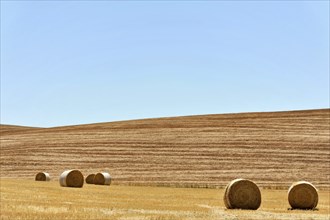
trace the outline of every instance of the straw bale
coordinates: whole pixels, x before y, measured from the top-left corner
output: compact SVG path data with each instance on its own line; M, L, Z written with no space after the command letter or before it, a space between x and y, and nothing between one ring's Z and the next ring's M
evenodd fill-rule
M50 181L50 177L49 173L43 172L39 172L35 177L35 181Z
M224 202L225 206L229 209L248 209L255 210L259 208L261 203L261 194L259 189L257 185L253 182L249 180L243 179L235 179L228 184L225 190L224 198Z
M300 181L292 184L288 191L288 199L289 203L293 209L315 209L318 203L318 194L317 190L314 185L309 182L305 181Z
M94 180L95 174L89 174L86 178L85 180L87 184L93 184L94 182Z
M100 172L102 173L97 173L94 178L93 182L95 183L93 184L100 185L110 185L111 183L111 178L110 174L105 172Z
M70 187L82 187L84 183L84 178L82 174L79 170L65 170L60 176L60 177L59 181L61 186Z

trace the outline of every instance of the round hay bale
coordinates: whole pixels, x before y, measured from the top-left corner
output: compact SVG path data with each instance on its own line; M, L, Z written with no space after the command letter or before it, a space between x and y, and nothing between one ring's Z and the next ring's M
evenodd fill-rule
M65 170L60 176L60 177L59 181L61 186L68 187L82 187L84 183L84 178L82 174L79 170Z
M110 174L105 172L100 172L102 173L97 173L94 177L94 184L99 185L110 185L111 183L111 178Z
M49 173L43 172L39 172L35 177L35 181L50 181L50 177Z
M292 184L288 191L288 199L289 203L293 209L315 209L318 203L318 193L316 188L310 183L306 181L300 181Z
M94 182L94 180L95 174L89 174L86 178L85 180L87 184L93 184Z
M235 179L228 184L225 190L224 198L224 202L225 206L229 209L248 209L255 210L259 208L261 203L261 194L259 189L257 185L253 182L249 180L243 179Z

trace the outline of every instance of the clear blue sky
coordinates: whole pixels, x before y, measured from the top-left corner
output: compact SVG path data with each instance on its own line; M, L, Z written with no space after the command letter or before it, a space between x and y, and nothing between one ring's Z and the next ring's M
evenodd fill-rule
M210 1L206 2L198 1L139 1L97 1L46 1L1 1L1 123L44 127L157 117L203 114L324 108L329 108L329 1Z

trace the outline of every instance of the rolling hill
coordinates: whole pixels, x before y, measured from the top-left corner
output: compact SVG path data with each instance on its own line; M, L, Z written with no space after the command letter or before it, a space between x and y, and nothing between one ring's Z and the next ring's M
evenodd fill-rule
M33 179L36 173L40 171L49 172L53 179L58 179L59 174L66 169L80 169L85 175L101 171L109 171L114 178L114 183L125 185L143 185L189 187L222 187L233 179L239 177L252 179L259 185L265 187L288 187L292 182L303 179L311 182L320 188L330 188L330 109L296 111L207 115L136 120L71 126L48 128L36 128L1 125L1 178L26 178Z

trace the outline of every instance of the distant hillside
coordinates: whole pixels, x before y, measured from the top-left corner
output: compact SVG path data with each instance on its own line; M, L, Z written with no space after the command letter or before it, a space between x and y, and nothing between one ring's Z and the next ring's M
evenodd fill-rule
M38 129L35 127L20 126L14 125L10 125L0 124L0 135L4 135L8 133L19 132L25 131L33 129Z
M118 184L211 187L224 186L229 181L238 177L248 178L255 181L261 186L286 187L294 181L305 179L312 182L318 187L330 187L330 109L298 111L257 113L224 114L148 119L72 126L48 128L33 128L1 125L1 177L16 177L33 179L35 174L40 171L48 171L55 180L64 169L78 168L85 174L101 171L109 171L115 179L114 182Z

